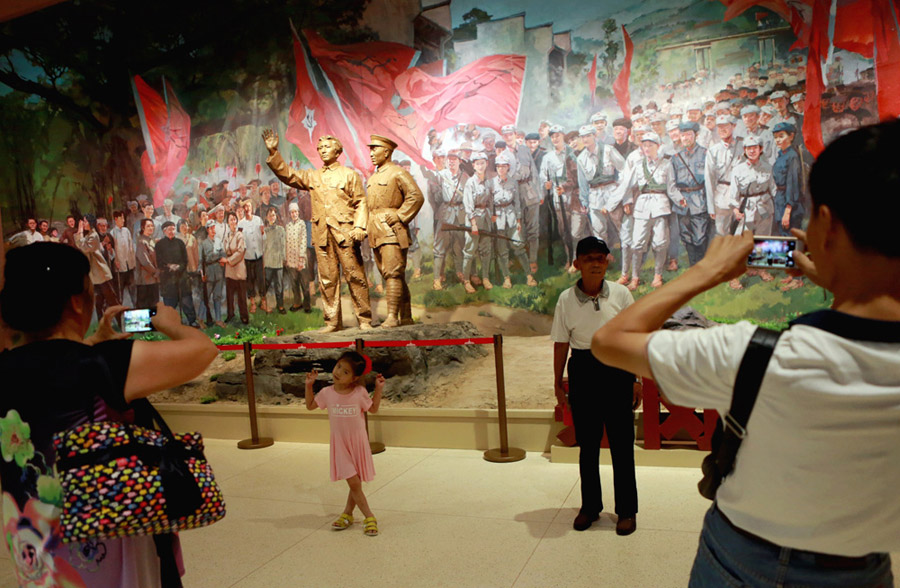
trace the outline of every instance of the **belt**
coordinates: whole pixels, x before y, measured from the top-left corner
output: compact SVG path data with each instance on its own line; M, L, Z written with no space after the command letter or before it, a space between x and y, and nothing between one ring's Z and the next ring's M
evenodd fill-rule
M667 191L663 190L642 189L641 188L641 193L644 194L648 193L657 194L666 194L666 192Z
M495 208L504 208L513 205L513 203L511 200L510 202L502 203L499 204L495 203Z
M786 189L786 185L780 185L776 184L776 188L779 190L784 190Z
M732 183L729 181L725 181L719 180L717 183L721 185L729 185Z
M530 182L530 179L521 179L517 180L518 184L526 184Z
M486 205L474 205L474 208L479 210L483 210L488 208L490 206Z
M611 181L602 182L594 184L590 184L590 188L597 188L613 184L615 184L615 180L609 180Z
M679 191L684 192L694 192L699 191L704 189L704 186L696 186L692 187L679 187Z
M813 556L816 567L828 569L863 569L869 565L869 556L851 557L828 554L802 550L798 550ZM780 550L782 546L778 545L741 528L735 525L717 508L719 514L723 521L732 529L737 533L755 542Z
M758 196L764 195L769 193L768 190L763 191L740 195L740 197L745 198L753 197Z

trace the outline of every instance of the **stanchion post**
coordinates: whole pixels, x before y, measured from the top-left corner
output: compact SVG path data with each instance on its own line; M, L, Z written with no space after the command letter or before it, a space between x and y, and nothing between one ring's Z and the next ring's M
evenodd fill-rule
M385 451L385 445L380 442L369 440L371 451L374 454L380 453ZM360 338L355 339L356 351L362 354L365 346L365 341ZM367 435L369 437L368 418L368 412L364 412L364 416Z
M525 458L525 450L518 448L509 448L508 443L508 436L505 391L505 385L502 348L502 335L496 334L494 338L494 349L498 404L498 414L500 433L500 449L490 449L484 452L484 459L491 462L502 463L519 461Z
M256 409L256 403L253 378L252 355L252 347L250 342L245 341L243 345L244 360L245 366L245 374L251 431L251 438L243 440L238 442L238 447L242 449L255 449L267 447L273 445L274 440L268 437L260 438L258 434L258 429Z

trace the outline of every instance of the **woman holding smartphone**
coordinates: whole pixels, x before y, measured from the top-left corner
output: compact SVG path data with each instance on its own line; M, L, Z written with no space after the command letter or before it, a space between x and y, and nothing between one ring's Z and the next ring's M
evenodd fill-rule
M85 338L93 313L93 290L88 259L76 249L58 243L37 243L7 252L4 287L0 295L0 309L4 323L19 334L16 346L0 353L0 376L7 391L33 390L35 374L41 374L40 393L9 393L0 395L0 425L5 459L0 461L0 478L5 539L20 586L100 586L125 588L180 587L183 570L177 539L171 535L98 539L82 543L61 543L59 524L62 489L54 467L57 458L52 435L92 419L134 422L136 416L130 402L184 383L200 375L216 356L217 350L208 337L199 330L182 325L177 311L160 303L151 322L169 341L133 341L112 329L111 320L125 307L113 305L103 315L93 336Z
M228 231L225 240L225 248L226 260L219 263L224 264L226 283L226 296L227 316L224 322L229 323L234 317L234 299L236 296L242 324L249 324L249 316L247 306L246 285L247 275L244 258L246 247L242 231L237 228L238 219L235 212L227 212Z

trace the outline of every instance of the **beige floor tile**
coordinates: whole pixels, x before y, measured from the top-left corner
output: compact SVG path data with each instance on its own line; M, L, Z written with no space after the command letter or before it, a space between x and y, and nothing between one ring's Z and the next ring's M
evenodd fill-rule
M637 466L636 471L639 510L638 517L639 528L647 529L700 532L704 514L712 504L698 493L696 485L701 477L700 471L688 468ZM614 488L614 478L611 466L601 466L601 486L603 490L605 513L615 513ZM564 507L554 519L554 523L571 523L581 506L580 482L566 500Z
M515 583L514 588L571 588L586 587L645 588L682 588L686 586L700 534L687 532L646 530L641 529L627 537L620 537L615 534L613 525L604 517L608 523L600 527L596 525L586 532L576 532L569 525L552 524Z
M383 511L379 516L381 536L365 537L360 526L356 525L344 531L320 530L233 586L236 588L296 588L334 586L355 586L397 588L420 586L465 588L470 587L510 587L539 542L522 524L510 521Z
M237 442L232 440L204 439L205 449L205 454L209 463L213 466L213 470L218 481L223 481L240 473L247 471L281 456L298 450L298 444L282 443L277 442L272 446L266 448L250 450L242 450L237 448Z
M330 459L328 446L323 444L298 444L296 449L273 458L252 469L235 475L223 481L221 485L227 499L229 495L334 505L342 505L346 502L348 488L345 482L332 482L330 478ZM434 453L434 449L402 448L392 448L373 457L376 471L375 480L364 484L364 490L367 496Z
M525 460L512 463L493 463L485 461L477 451L467 454L446 456L439 452L415 466L384 487L372 493L371 502L375 508L413 512L551 522L576 483L578 475L577 466L566 464L552 464L538 454L529 454Z
M330 524L337 509L323 505L233 497L226 498L227 514L223 520L208 527L180 533L186 570L184 584L186 588L223 588L231 585L273 559L317 530Z

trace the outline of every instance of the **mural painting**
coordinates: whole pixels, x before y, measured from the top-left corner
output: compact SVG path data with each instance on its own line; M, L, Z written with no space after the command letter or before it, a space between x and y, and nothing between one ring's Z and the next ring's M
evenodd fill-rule
M574 244L588 234L607 240L613 253L608 277L626 284L637 298L698 262L713 236L749 229L759 234L787 235L804 225L810 207L804 175L823 146L843 132L900 114L900 48L897 7L887 0L838 1L802 0L766 2L692 0L621 2L458 1L309 3L298 1L185 6L116 8L97 2L63 3L4 22L0 85L0 157L2 225L7 247L51 239L93 251L105 270L97 280L97 311L117 302L135 305L161 299L181 308L187 321L224 340L320 328L325 324L317 281L315 210L305 184L283 184L269 167L271 148L261 136L272 128L281 162L295 171L320 167L319 137L333 135L343 147L338 160L367 185L375 171L368 146L374 133L397 145L392 158L415 179L425 203L408 225L407 302L419 323L475 318L487 329L514 335L546 335L558 294L578 279L572 263ZM797 314L828 304L811 285L777 272L757 269L694 300L696 309L713 320L783 324ZM383 280L367 238L359 242L375 326L391 312L397 323L397 282ZM243 233L247 283L226 293L219 271L237 232ZM185 244L187 264L169 260L156 243L175 237ZM285 251L273 252L274 227L286 228ZM356 325L344 284L346 327Z

